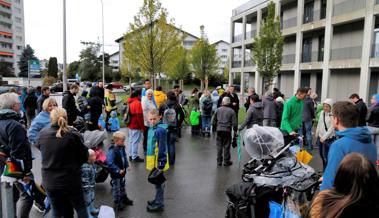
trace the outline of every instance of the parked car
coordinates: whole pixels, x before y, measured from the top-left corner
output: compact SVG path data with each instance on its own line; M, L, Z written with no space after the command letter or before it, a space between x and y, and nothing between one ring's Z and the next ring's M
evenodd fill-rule
M118 82L113 82L111 83L114 89L123 89L124 87L124 85L122 83Z
M144 83L140 81L138 82L131 83L131 86L132 90L138 90L144 88ZM129 89L129 85L125 85L124 88L125 91L129 91L130 87Z
M9 92L9 91L11 88L15 88L18 94L21 95L22 86L11 84L7 84L0 86L0 94L1 94Z
M232 85L235 87L235 91L238 92L240 92L241 88L240 90L240 85L234 84ZM230 86L228 84L223 84L222 87L226 92L228 86Z
M51 86L50 87L50 92L52 93L59 92L63 92L63 83L56 83ZM71 84L69 83L67 83L67 90L68 90Z

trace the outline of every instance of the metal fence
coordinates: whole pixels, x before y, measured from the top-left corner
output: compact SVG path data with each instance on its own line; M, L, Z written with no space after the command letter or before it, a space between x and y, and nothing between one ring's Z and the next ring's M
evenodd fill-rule
M311 11L313 12L309 14L308 15L304 13L303 21L304 25L306 23L317 21L325 18L326 12L325 10L313 10L315 11Z
M294 17L290 18L286 20L283 21L281 25L281 28L284 29L293 27L297 25L297 17Z
M303 53L302 54L302 61L301 61L302 63L313 62L318 62L323 61L323 54L319 54L321 53L317 51L311 51L313 52Z
M233 61L232 64L232 68L237 68L241 67L241 61Z
M282 62L280 63L285 64L295 63L295 54L285 54L287 55L283 55L282 58Z
M340 15L346 13L364 8L366 5L365 0L347 0L345 1L334 5L333 10L333 15L335 16Z
M255 66L252 59L249 59L245 60L245 67L254 66Z
M252 30L248 32L246 32L246 38L247 40L250 39L254 38L256 36L257 30Z
M361 58L362 52L362 46L357 46L353 47L349 47L334 49L332 49L331 54L331 60L335 60L352 59L357 59Z
M242 41L243 37L243 35L241 34L237 35L236 34L233 38L233 42L238 42Z

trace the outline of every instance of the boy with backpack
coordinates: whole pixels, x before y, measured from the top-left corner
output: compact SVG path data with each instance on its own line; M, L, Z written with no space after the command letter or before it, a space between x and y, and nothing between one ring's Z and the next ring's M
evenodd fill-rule
M175 162L175 144L177 136L177 130L182 123L184 119L184 115L183 111L177 101L177 100L176 96L174 92L171 91L167 93L167 98L168 98L167 102L160 105L159 109L159 113L163 118L163 123L167 125L168 125L167 132L168 146L169 160L169 164L174 166Z
M120 130L120 126L116 111L112 111L111 113L111 117L108 122L109 125L109 129L111 133L113 133Z
M209 134L210 137L211 120L213 103L212 100L212 99L208 90L205 90L203 95L200 99L201 116L202 130L204 135Z

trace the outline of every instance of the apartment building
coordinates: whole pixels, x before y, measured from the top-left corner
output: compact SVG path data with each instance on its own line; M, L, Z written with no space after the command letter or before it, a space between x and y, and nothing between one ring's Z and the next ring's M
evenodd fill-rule
M220 60L218 70L219 75L224 73L224 70L228 63L229 55L230 44L228 42L221 40L218 41L212 44L215 46L215 47L217 51L217 56L218 56Z
M25 46L25 39L24 16L24 7L23 0L0 0L0 61L8 63L14 70L17 76L19 71L17 63Z
M372 94L379 92L379 0L273 0L277 16L280 18L282 33L285 42L283 51L281 71L274 82L276 87L280 88L287 97L291 96L299 86L310 86L322 99L331 98L338 100L346 100L351 93L358 93L366 102ZM230 58L238 54L243 55L241 60L230 59L230 83L234 74L241 74L241 87L254 87L258 90L262 90L262 79L252 61L252 57L246 54L251 53L253 39L259 32L261 23L267 15L267 6L270 0L252 0L233 10L231 21L231 42Z

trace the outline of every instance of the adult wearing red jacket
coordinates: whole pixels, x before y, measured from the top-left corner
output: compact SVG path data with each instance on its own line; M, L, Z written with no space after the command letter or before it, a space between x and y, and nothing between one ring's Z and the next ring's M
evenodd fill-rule
M133 92L132 92L131 96L128 100L130 117L131 117L130 122L128 125L129 143L129 160L133 162L144 162L144 159L140 158L138 154L138 145L139 145L141 141L143 136L143 132L145 128L143 114L142 105L140 99L140 91L135 91Z

